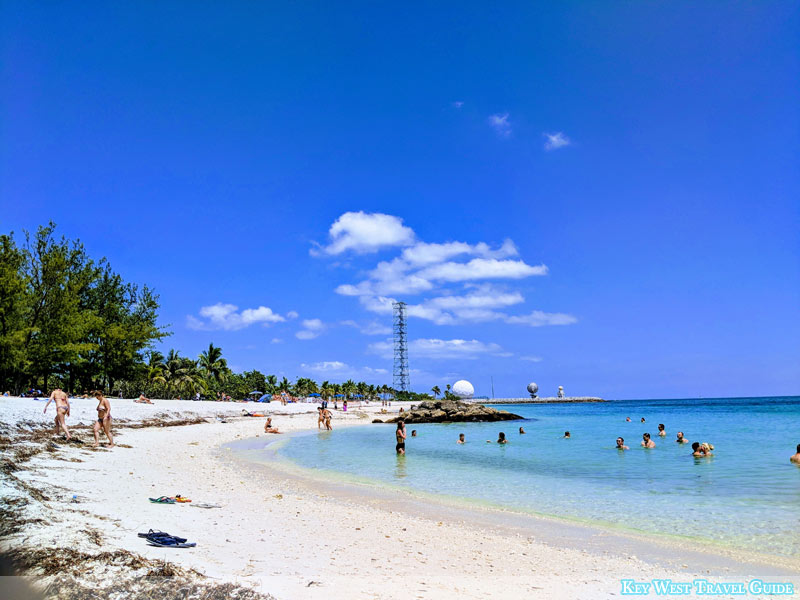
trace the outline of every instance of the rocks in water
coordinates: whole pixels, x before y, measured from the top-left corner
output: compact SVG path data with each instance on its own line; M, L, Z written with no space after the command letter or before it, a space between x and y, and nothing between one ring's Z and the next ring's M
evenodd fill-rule
M380 419L377 418L372 420L372 423L382 423L384 422Z
M409 424L420 423L459 422L490 422L522 419L519 415L473 403L468 403L457 400L436 400L421 403L414 408L388 420L385 422L396 422L400 419Z

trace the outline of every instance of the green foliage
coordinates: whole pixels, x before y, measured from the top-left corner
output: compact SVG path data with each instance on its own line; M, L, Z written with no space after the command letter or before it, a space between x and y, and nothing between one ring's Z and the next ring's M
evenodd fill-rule
M32 235L26 232L24 245L18 247L12 234L0 236L0 386L18 392L25 386L48 388L52 385L60 385L68 389L112 389L116 380L133 376L144 369L144 351L168 334L157 323L159 299L149 288L126 283L115 273L104 259L95 262L88 256L81 242L55 238L55 224L49 223Z

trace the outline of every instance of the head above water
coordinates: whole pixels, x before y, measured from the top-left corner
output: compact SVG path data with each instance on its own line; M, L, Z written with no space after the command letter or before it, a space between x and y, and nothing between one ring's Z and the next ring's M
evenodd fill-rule
M642 424L643 423L645 422L645 418L643 416L641 419Z
M693 451L697 451L699 449L700 445L700 443L698 442L694 442L691 447Z
M459 439L462 440L464 440L465 436L464 432L459 434Z
M677 438L679 439L683 439L684 435L682 431L678 431L680 432L677 432Z
M649 433L644 433L643 435L643 439L646 440L650 440L650 436L651 437Z
M663 424L658 424L658 430L660 431L664 431L665 429L665 425Z
M499 435L498 439L501 440L505 440L506 436L507 435L503 432L500 432Z
M620 437L619 436L616 440L616 445L618 446L622 446L624 443L624 438Z

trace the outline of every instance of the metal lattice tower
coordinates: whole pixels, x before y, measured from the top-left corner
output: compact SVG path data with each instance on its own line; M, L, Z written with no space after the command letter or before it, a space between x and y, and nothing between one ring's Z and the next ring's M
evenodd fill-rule
M408 360L407 333L406 308L406 303L402 302L393 302L393 330L394 352L393 377L393 387L398 391L409 391L410 386Z

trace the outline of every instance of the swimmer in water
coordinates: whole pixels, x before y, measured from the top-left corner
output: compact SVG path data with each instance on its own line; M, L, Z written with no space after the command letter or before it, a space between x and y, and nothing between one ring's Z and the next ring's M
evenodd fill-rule
M500 432L499 435L499 437L497 441L498 444L506 444L507 442L506 437L504 432Z
M417 437L417 430L412 430L411 435L411 437Z
M71 440L71 435L67 427L65 419L70 415L70 405L66 393L59 388L55 388L51 394L44 408L43 414L46 413L47 408L51 402L55 402L56 408L56 413L54 421L55 425L54 435L58 435L62 428L66 436L66 441Z
M571 438L570 432L565 430L563 438L567 439Z
M692 444L692 456L695 457L702 457L706 456L704 449L701 446L699 442L695 442L693 443Z
M457 443L460 444L464 444L465 442L465 434L460 432Z
M800 444L798 444L796 448L796 454L790 457L790 461L797 464L800 464Z
M523 428L524 427L520 427L519 430L519 434L526 434L526 433Z
M641 419L641 423L645 423L645 419L643 416Z
M649 433L644 433L643 435L643 439L641 443L642 447L650 449L651 448L655 448L656 446L655 442L651 440L651 437Z
M620 437L619 436L616 440L616 449L621 450L626 450L630 448L624 444L624 438Z
M666 436L665 425L663 424L658 424L658 431L659 431L658 435L662 437L664 437Z
M676 442L680 444L688 443L688 441L684 436L683 432L679 431L678 433L677 431L677 437Z
M399 455L405 455L405 449L406 433L404 421L401 420L397 422L396 437L396 453Z
M629 417L627 417L626 420L626 422L631 422L631 418Z

